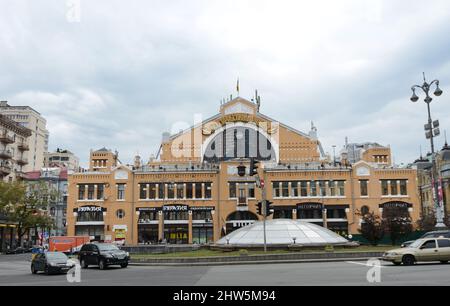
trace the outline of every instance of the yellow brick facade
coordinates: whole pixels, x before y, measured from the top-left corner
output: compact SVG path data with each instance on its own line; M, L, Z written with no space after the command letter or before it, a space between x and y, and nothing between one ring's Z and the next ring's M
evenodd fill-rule
M124 241L128 244L155 243L164 239L171 243L204 243L216 241L224 235L261 217L256 214L256 205L262 196L261 190L255 186L255 177L237 175L237 166L244 165L249 170L249 158L254 148L257 155L264 150L270 153L260 165L259 175L264 181L268 200L274 202L275 212L270 218L285 218L302 219L323 225L344 235L358 233L361 223L358 211L366 209L382 214L383 210L395 207L407 210L415 223L420 215L416 170L392 168L390 148L370 149L363 153L360 161L350 166L344 162L339 165L328 162L313 129L309 134L300 132L259 113L257 105L239 97L221 106L219 114L195 125L190 129L163 139L160 160L146 163L137 162L133 168L118 164L117 154L104 149L91 153L89 172L69 175L68 222L68 235L91 235L98 239ZM231 148L233 139L244 139L241 152L238 144ZM258 137L258 146L252 146L251 139L253 129ZM225 155L210 157L209 151ZM235 158L227 158L237 152Z

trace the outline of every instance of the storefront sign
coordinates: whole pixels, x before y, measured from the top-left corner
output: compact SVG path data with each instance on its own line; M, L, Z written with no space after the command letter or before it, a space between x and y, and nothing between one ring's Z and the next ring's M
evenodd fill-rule
M319 203L306 203L304 204L298 204L297 207L298 210L315 209L321 210L323 207L323 205Z
M189 210L189 206L185 205L169 205L167 206L163 206L163 211L187 211Z
M190 210L193 211L211 211L215 210L215 207L190 207Z
M73 210L75 211L73 212L79 212L77 213L84 212L102 212L106 211L106 208L104 208L96 206L83 206Z
M161 211L161 208L159 207L145 207L141 208L136 208L136 211L141 212L152 212Z
M406 209L412 207L412 204L411 204L404 202L390 202L386 203L379 205L379 208L389 209L390 208L397 208Z

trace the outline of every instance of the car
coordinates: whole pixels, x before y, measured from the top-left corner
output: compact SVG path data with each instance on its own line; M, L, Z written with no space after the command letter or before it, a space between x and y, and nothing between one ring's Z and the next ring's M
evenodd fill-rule
M426 238L450 238L450 230L442 230L440 231L435 231L429 232L425 234L421 237L421 239ZM412 244L415 240L410 240L412 241L407 241L401 244L401 246L402 248L407 247Z
M435 261L445 264L450 261L450 239L446 238L426 238L424 239L418 239L406 248L394 249L383 254L382 260L391 262L395 265L400 265L402 264L408 266L413 265L418 262L431 262Z
M123 268L127 268L130 258L129 253L119 249L115 244L105 243L90 243L82 246L81 250L79 251L78 258L80 262L82 268L85 269L92 265L98 266L102 270L106 269L108 266L117 265L121 266Z
M67 273L71 269L75 267L75 262L72 261L68 256L61 252L48 252L42 253L36 255L33 259L31 263L31 270L32 274L36 274L41 271L48 275L55 273Z

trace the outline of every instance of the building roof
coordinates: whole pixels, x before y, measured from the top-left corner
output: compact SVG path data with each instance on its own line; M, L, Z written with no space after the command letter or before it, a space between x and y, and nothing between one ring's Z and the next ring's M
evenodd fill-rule
M267 243L270 245L290 245L294 243L294 237L296 244L307 246L333 245L344 245L350 242L346 239L331 231L323 227L314 224L299 220L285 219L266 220L266 225ZM260 221L250 225L239 229L220 239L216 244L223 245L260 246L264 244L263 227L263 222Z

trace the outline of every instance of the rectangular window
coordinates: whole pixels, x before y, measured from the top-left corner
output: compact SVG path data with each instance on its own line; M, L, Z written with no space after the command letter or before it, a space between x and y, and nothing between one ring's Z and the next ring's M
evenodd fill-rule
M251 198L255 198L255 184L253 183L249 183L248 186L248 197Z
M324 197L327 196L326 190L326 186L325 181L319 181L319 184L320 196Z
M146 199L147 199L147 195L146 184L140 184L140 198L141 200Z
M289 197L289 182L282 182L282 197Z
M310 184L310 196L315 197L317 196L317 192L316 181L311 181Z
M124 200L125 198L125 184L118 184L117 187L117 200Z
M204 184L205 188L204 192L206 200L207 199L211 199L212 197L212 183L206 183Z
M177 184L177 198L179 199L183 199L184 197L184 184Z
M88 200L94 200L94 192L95 188L94 185L88 185Z
M237 197L237 184L233 182L229 183L229 198L232 198L233 199Z
M98 186L97 184L97 200L103 200L104 198L104 186L103 184L99 184Z
M330 180L329 182L329 186L330 196L335 197L336 195L336 186L335 181Z
M202 184L200 183L196 183L195 188L195 198L200 199L202 198Z
M307 197L308 195L308 186L306 181L302 181L301 183L301 187L300 191L301 197Z
M398 195L397 181L396 180L392 180L390 181L391 189L391 195Z
M360 183L360 192L361 196L368 196L368 181L366 180L361 180Z
M291 182L291 196L294 197L298 197L299 195L299 183L297 182Z
M345 196L345 181L338 181L337 188L338 192L338 196Z
M186 198L188 199L192 199L193 197L193 184L191 183L186 183Z
M243 183L239 184L238 185L239 198L243 199L247 198L247 193L246 195L247 190L246 189L246 185Z
M162 183L158 185L158 198L161 199L165 199L165 185L166 184Z
M281 197L281 193L280 182L273 182L272 184L273 192L273 196L274 198Z
M156 189L156 185L155 183L151 183L150 185L149 183L149 198L152 199L156 199L156 195L157 191Z
M387 196L389 193L388 188L388 184L387 180L382 180L381 183L381 188L382 194L383 196Z
M84 200L85 194L85 185L79 185L78 196L78 200Z
M167 198L170 199L174 199L175 195L175 185L171 183L169 184L167 184Z
M406 195L408 194L407 189L407 180L400 180L400 194L402 195Z

